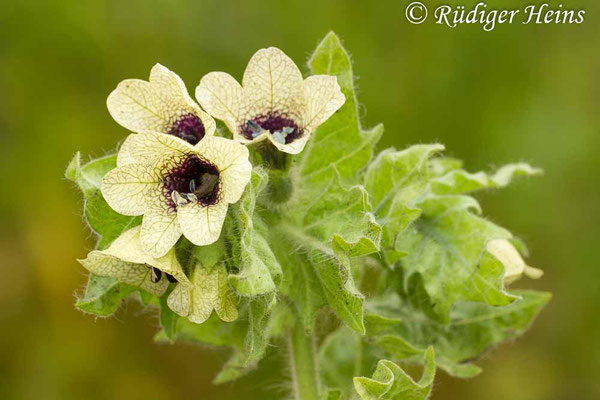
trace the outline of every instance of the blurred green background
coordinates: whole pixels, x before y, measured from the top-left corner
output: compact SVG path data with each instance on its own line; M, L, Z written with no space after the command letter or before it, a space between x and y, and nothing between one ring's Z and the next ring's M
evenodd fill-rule
M146 78L153 63L160 62L179 73L192 91L204 73L222 69L239 78L250 56L260 47L279 46L302 66L320 38L332 28L343 38L354 59L363 117L368 126L383 121L387 129L379 148L439 140L447 146L447 154L465 159L467 168L473 171L512 161L527 161L546 169L543 177L522 181L501 192L486 193L481 198L487 216L524 238L531 249L530 265L546 269L544 280L517 284L553 291L554 299L524 339L504 345L483 357L484 374L465 382L439 374L433 399L539 400L600 399L600 269L598 245L600 236L600 8L597 1L563 0L564 6L588 11L583 25L510 25L486 34L479 26L441 27L430 20L422 25L411 25L404 19L404 8L410 1L332 1L328 0L280 1L94 1L4 1L0 7L0 157L2 181L0 199L0 327L0 399L272 399L271 389L286 389L267 374L255 374L231 386L211 387L210 380L227 354L188 345L157 345L151 340L159 322L154 314L129 301L112 319L96 319L74 309L74 289L81 290L87 280L83 268L74 261L93 246L93 239L82 223L80 194L61 175L74 152L99 156L111 150L127 133L109 117L104 99L122 78ZM489 0L490 7L520 7L530 2ZM439 1L422 0L428 5L440 5Z

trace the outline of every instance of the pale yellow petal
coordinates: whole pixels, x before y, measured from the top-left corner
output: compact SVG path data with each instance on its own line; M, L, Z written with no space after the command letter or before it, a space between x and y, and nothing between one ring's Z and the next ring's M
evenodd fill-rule
M116 211L124 215L134 216L143 214L147 210L149 201L160 191L160 186L161 178L156 170L150 165L133 163L118 167L108 172L104 177L102 181L101 190L102 194L109 205Z
M192 114L196 115L203 123L206 136L212 135L216 127L213 119L199 108L190 97L181 79L173 72L158 63L152 69L149 82L136 79L130 79L122 81L107 99L107 106L112 117L120 124L130 130L141 133L150 132L156 132L167 133L179 118L185 115Z
M180 155L192 153L196 151L194 146L174 136L155 133L149 133L145 134L138 134L128 141L128 152L137 162L150 164L155 163L161 158L172 155Z
M304 103L303 79L300 71L293 61L279 49L273 47L257 51L251 59L244 73L242 86L244 97L243 110L244 120L260 115L276 112L282 113L296 121L300 121Z
M178 207L177 213L179 224L185 237L197 246L202 246L211 244L218 240L222 229L228 206L226 202L222 201L214 205L208 206L203 206L198 203L191 203Z
M191 297L190 287L186 285L182 284L177 284L173 290L169 295L167 299L167 304L170 309L177 314L186 318L190 313Z
M173 247L182 234L181 229L177 219L177 213L171 210L165 205L162 207L155 205L148 209L143 218L141 230L141 241L143 250L154 258L162 257Z
M209 318L214 309L222 320L229 322L237 319L238 314L236 306L236 299L234 293L229 287L227 281L227 273L224 265L220 265L210 269L201 267L199 264L195 269L192 279L193 285L190 312L188 319L193 322L198 323L203 323Z
M113 277L124 283L137 286L151 293L159 296L163 294L168 286L168 282L165 278L154 284L151 279L151 268L144 264L139 264L127 262L98 250L91 252L85 260L79 260L82 265L91 272L97 275Z
M240 84L229 74L222 72L211 72L202 78L199 85L196 89L195 95L198 102L210 115L225 122L230 131L236 133L240 120L240 113L243 93Z
M519 279L525 271L530 273L533 269L533 276L539 275L534 272L538 271L534 268L528 267L523 259L517 250L509 240L503 239L493 239L488 242L486 250L499 260L505 266L505 272L504 279L507 284Z
M121 145L118 152L117 157L117 166L119 167L128 164L134 163L136 161L131 154L129 149L132 144L136 134L129 134L126 138Z
M209 161L217 166L220 172L220 199L225 202L230 203L234 203L238 201L250 179L252 168L249 158L249 153L246 147L235 141L218 137L205 138L197 147L199 152Z
M315 75L307 78L304 82L304 93L306 104L305 112L303 118L303 127L313 130L333 115L345 102L345 97L342 92L335 76L321 75Z
M155 258L144 251L141 242L141 226L137 226L121 234L103 253L117 258L127 262L149 265L158 269L165 273L172 275L178 282L182 282L185 285L189 285L189 281L176 257L174 248L168 251L167 254L161 257Z
M286 153L294 155L300 153L304 148L311 134L311 130L307 128L303 131L302 136L296 139L288 144L283 144L278 142L274 140L273 136L269 134L268 137L272 144L279 150Z

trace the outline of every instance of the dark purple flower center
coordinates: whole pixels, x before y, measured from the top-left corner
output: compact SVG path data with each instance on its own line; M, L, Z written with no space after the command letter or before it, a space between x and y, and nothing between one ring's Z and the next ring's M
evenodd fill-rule
M167 133L180 138L195 146L205 135L205 129L203 124L199 117L193 114L182 115L178 120L177 119Z
M172 210L176 210L177 206L191 202L196 202L206 206L216 204L219 199L220 187L219 170L215 165L204 159L196 155L189 155L184 159L177 163L175 167L171 168L163 181L163 190L167 203Z
M284 144L288 144L292 142L296 139L302 136L302 131L294 120L279 112L272 112L267 114L257 116L250 120L240 126L240 133L249 140L254 139L264 131L269 131L270 133L277 142Z

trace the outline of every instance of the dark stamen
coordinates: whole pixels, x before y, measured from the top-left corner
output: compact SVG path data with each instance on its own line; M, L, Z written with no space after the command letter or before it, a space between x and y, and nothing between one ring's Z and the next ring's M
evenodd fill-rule
M198 143L205 135L205 129L203 124L199 117L193 114L188 114L179 118L172 126L168 133L169 134L176 136L194 145Z
M175 277L174 277L170 274L167 273L165 274L167 279L170 283L176 283L177 281Z
M218 176L213 174L207 173L203 173L199 180L201 185L196 186L196 180L192 179L190 182L190 192L195 195L199 199L203 198L212 193L218 181Z
M162 271L154 267L151 270L151 281L154 283L158 283L160 280L162 276Z
M277 142L283 144L288 144L292 142L296 139L302 136L302 131L294 120L279 112L272 112L265 115L260 115L250 120L246 121L246 123L240 126L240 133L245 137L250 140L254 139L264 131L269 131Z
M172 210L176 210L178 206L182 206L190 202L196 202L205 206L215 204L219 198L219 171L216 166L204 159L196 155L190 155L182 161L178 162L176 166L170 170L163 180L163 185L166 201Z

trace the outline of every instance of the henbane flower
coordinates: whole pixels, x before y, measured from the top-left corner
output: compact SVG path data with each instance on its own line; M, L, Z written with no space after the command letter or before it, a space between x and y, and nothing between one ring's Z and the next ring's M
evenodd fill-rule
M215 130L215 123L212 117L200 109L189 95L183 82L178 75L161 65L157 63L151 70L149 82L137 79L129 79L122 81L107 99L107 106L111 115L120 125L136 133L161 133L168 134L194 145L207 136L213 135ZM130 144L129 137L123 144L119 153L119 159L129 160L128 151Z
M344 104L345 98L340 89L336 77L325 75L314 75L303 80L301 72L291 59L279 49L271 47L257 51L251 59L245 71L241 85L229 74L222 72L211 72L202 78L196 90L196 97L201 106L214 117L224 121L231 132L243 143L257 142L267 139L281 151L291 154L296 154L302 151L313 131Z
M534 279L540 278L543 274L542 270L528 266L523 259L515 247L507 239L494 239L489 241L486 247L488 251L504 265L505 269L504 281L508 284L518 279L524 274L528 277Z
M102 182L101 191L108 204L115 210L124 215L144 215L140 235L142 248L152 256L159 257L167 253L182 235L198 246L211 244L218 239L229 204L239 200L250 178L251 168L246 147L232 140L208 135L195 146L168 135L158 134L139 134L131 136L129 151L133 162L121 165L106 174Z
M140 241L140 227L135 227L125 232L118 238L105 250L95 250L89 253L87 258L79 261L85 268L96 275L113 277L124 283L137 286L151 293L159 296L164 293L170 282L180 282L184 287L190 284L175 256L174 249L163 256L158 258L153 258L143 251Z
M237 301L236 297L233 291L229 286L227 280L227 272L224 264L220 264L208 269L197 263L191 276L190 283L186 282L182 282L178 283L170 294L167 301L169 307L176 313L181 316L186 317L191 321L195 323L203 323L208 319L214 310L223 321L234 321L238 316L238 312L236 307Z

